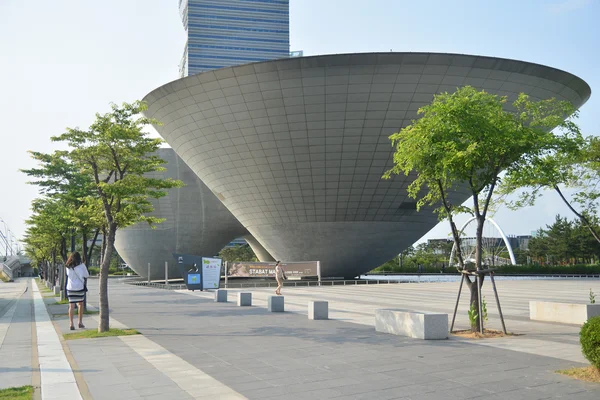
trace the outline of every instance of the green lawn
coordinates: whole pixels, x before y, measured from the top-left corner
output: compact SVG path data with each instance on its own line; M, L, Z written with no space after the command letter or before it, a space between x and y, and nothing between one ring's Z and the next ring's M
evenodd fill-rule
M108 332L104 332L100 333L96 330L86 330L73 333L67 333L63 335L65 340L81 339L90 338L96 338L116 336L120 336L135 335L140 334L137 330L133 329L127 329L123 330L121 329L111 328Z
M23 386L21 387L16 387L4 389L0 389L0 400L9 400L7 399L16 400L28 400L32 399L32 397L34 390L32 386Z
M84 315L98 315L99 313L99 311L91 311L87 310L89 311L84 311ZM56 317L59 316L68 316L68 313L60 313L58 314L54 314L52 315ZM74 315L75 317L78 313L77 309L75 309L74 311Z

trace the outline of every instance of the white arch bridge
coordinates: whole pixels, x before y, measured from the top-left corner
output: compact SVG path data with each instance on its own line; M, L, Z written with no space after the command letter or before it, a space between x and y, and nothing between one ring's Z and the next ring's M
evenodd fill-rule
M506 265L516 265L516 261L512 247L506 235L497 223L492 218L486 218L484 226L482 241L482 264L487 267L496 267ZM475 263L476 247L476 237L473 233L476 228L476 217L473 217L464 223L459 232L461 239L461 250L463 257L464 263ZM454 266L458 265L458 260L456 254L456 244L454 244L450 254L449 265Z

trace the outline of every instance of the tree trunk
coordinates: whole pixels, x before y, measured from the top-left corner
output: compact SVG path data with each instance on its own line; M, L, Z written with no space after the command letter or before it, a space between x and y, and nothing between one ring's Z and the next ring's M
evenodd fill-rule
M590 232L599 244L600 242L600 235L596 231L591 222L582 214L576 211L567 200L564 196L558 185L554 185L554 189L559 195L563 201L574 214L578 217L585 227L587 227Z
M477 315L473 323L470 319L472 333L473 332L479 332L483 333L480 328L480 319L482 316L480 313L479 295L479 291L481 288L477 283L477 278L472 283L468 275L465 280L470 290L470 299L469 303L470 309L474 309ZM483 276L481 280L481 285L483 285Z
M107 332L109 329L109 311L108 288L108 277L111 258L114 247L115 236L117 225L113 223L109 225L107 236L104 237L105 244L103 244L104 250L100 272L99 298L100 312L100 320L98 328L98 332Z
M66 239L67 238L63 237L61 239L61 245L60 254L64 265L65 264L66 264L68 257L67 248Z
M476 242L476 260L475 258L476 270L478 271L482 269L482 262L483 242L482 238L485 219L482 216L478 215L477 216Z
M101 251L100 263L103 264L104 260L104 255L106 251L107 235L106 229L102 229L102 233L103 235Z
M92 244L90 246L88 250L87 259L88 261L89 259L91 263L93 252L93 250L95 246L96 241L98 237L100 230L98 227L95 231L93 238Z
M53 288L56 284L56 250L52 250L52 259L51 274L52 280L51 282Z
M88 248L87 243L87 234L85 228L86 227L81 227L82 237L82 255L81 253L82 258L82 262L87 266L88 266L88 262L87 251Z

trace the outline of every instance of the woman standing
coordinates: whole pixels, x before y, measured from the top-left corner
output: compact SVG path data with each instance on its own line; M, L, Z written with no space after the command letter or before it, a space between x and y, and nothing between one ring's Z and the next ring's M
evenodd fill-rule
M285 277L285 273L282 266L280 261L276 261L275 272L275 277L278 285L276 291L275 290L276 295L281 295L281 289L283 285L283 280Z
M85 293L87 290L85 283L85 279L89 278L89 274L85 264L82 263L80 253L74 252L69 257L66 264L67 270L66 270L68 279L67 286L67 294L69 301L69 310L70 330L74 330L73 318L73 314L75 303L78 303L78 328L85 328L82 322L83 312L83 302Z

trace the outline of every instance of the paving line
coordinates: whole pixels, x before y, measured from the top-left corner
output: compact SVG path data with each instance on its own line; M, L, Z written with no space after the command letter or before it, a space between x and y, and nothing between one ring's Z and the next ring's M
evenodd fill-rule
M17 307L17 301L14 302L10 307L6 313L0 318L0 349L4 342L7 333L10 326L12 322L13 317Z
M34 300L35 320L37 335L38 352L41 380L41 396L42 400L50 400L54 399L59 400L81 400L82 398L76 382L75 377L61 345L60 340L48 313L42 296L34 280L31 280Z
M191 364L167 350L163 347L142 335L119 336L119 338L122 341L159 371L169 378L183 390L196 399L242 400L248 399L247 398ZM128 329L129 327L110 317L110 327L120 329ZM98 322L99 317L93 315L91 318ZM96 311L95 307L88 305L88 309Z
M474 344L485 346L509 350L531 354L562 359L569 361L588 364L588 362L582 354L579 345L560 343L536 339L519 338L500 339L496 339L485 341L478 341Z

